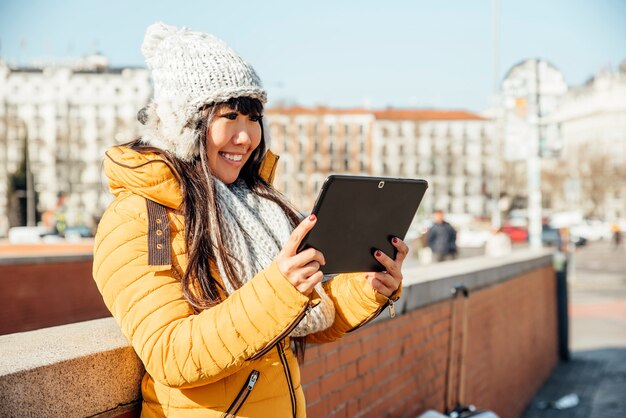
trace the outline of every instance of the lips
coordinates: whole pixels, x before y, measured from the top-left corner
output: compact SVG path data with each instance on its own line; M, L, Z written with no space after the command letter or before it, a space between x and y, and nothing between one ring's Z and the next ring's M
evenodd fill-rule
M235 162L239 162L242 161L243 157L243 154L235 154L231 153L219 152L220 156L229 161Z

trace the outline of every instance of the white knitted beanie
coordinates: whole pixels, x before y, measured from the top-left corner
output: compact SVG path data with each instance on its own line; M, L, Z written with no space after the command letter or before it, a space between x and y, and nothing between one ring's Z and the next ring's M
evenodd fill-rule
M158 22L147 28L141 50L152 73L154 96L148 107L142 110L145 124L145 130L142 136L142 142L171 152L182 160L189 161L199 154L199 133L196 128L200 118L199 109L203 106L227 101L232 98L243 97L250 97L265 103L266 93L255 70L221 40L209 34L192 31L186 28L177 28Z

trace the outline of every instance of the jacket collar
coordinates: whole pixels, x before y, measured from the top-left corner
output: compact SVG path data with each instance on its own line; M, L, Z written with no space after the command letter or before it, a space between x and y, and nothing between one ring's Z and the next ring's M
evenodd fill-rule
M183 198L179 183L176 177L174 168L158 154L152 153L141 153L124 146L117 146L107 150L104 162L105 173L109 179L109 189L115 196L127 190L170 208L177 209L182 204ZM268 150L265 155L259 170L260 176L267 182L271 184L273 181L279 157Z

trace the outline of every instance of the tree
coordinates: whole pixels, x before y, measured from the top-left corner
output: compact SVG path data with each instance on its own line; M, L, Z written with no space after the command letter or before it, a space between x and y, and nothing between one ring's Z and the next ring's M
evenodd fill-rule
M9 175L8 182L8 214L9 226L22 226L27 225L27 175L31 176L32 184L34 184L34 178L32 171L27 174L28 141L24 141L22 160L17 170L13 173ZM35 202L35 209L38 205L38 193L34 192ZM40 220L40 213L36 211L36 220Z

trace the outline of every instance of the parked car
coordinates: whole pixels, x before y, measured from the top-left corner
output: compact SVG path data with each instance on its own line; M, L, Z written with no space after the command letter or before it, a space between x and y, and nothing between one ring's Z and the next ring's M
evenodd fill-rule
M553 228L543 224L541 237L543 245L558 247L561 243L561 238L559 229Z
M561 242L561 233L559 229L551 227L547 225L543 225L542 230L542 241L544 245L551 246L558 246ZM570 231L569 237L570 241L578 247L586 245L587 239L581 236L573 235Z
M602 239L607 240L611 239L611 234L610 225L604 222L597 220L589 220L581 223L577 225L572 226L570 230L571 234L580 237L582 237L589 241L597 241Z
M528 239L528 232L527 227L523 226L514 226L509 224L503 226L502 229L503 232L508 235L512 242L526 242Z
M8 234L8 239L10 243L15 244L26 244L39 243L41 240L41 236L45 233L45 229L41 227L37 226L29 227L31 226L20 226L16 227L10 227Z
M479 248L484 247L486 243L489 239L491 234L488 230L467 227L460 229L457 233L457 239L456 243L457 247L462 248Z
M93 236L92 231L90 228L84 225L79 226L67 227L64 232L66 239L78 238L87 238Z

